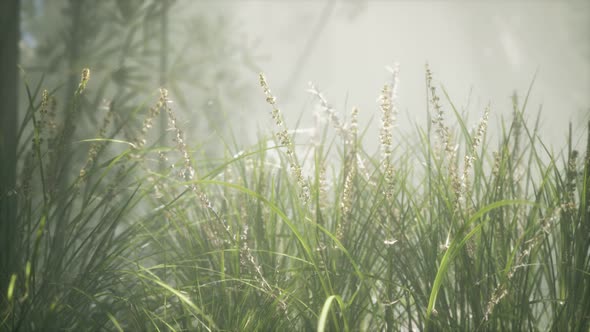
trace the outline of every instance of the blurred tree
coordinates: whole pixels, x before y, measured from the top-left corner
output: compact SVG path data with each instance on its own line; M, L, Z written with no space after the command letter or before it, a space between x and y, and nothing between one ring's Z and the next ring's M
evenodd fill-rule
M69 100L76 85L82 67L89 67L93 73L91 86L85 98L89 108L100 106L106 100L114 105L119 121L136 110L136 106L154 96L159 86L167 87L175 104L174 109L191 115L190 119L181 118L184 124L192 129L187 134L197 141L211 135L212 127L223 132L229 128L233 114L226 114L247 102L249 92L243 79L245 70L254 77L248 65L239 65L253 60L248 54L246 40L234 37L237 27L232 26L231 13L225 5L208 2L186 2L146 0L117 1L57 0L51 2L39 0L25 0L25 30L28 37L26 57L23 61L25 70L30 73L47 73L46 86L65 85L60 91L60 100ZM96 122L96 112L87 112L75 120L77 133ZM218 144L209 144L207 149L211 152L220 150ZM135 123L135 130L139 130L142 123Z
M17 67L19 55L18 45L20 39L19 35L20 9L18 0L2 0L0 4L0 20L2 28L0 32L0 155L0 292L4 295L7 288L8 279L13 270L13 250L10 246L10 238L14 235L17 197L14 193L16 182L16 151L17 141L16 137L18 97L18 76Z

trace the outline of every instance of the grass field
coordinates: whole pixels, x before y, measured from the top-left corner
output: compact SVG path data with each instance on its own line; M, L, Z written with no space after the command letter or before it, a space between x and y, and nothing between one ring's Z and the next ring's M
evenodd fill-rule
M501 134L493 140L486 135L491 108L482 109L477 123L467 123L443 90L433 84L430 69L426 69L428 125L409 135L396 131L397 69L393 68L391 81L383 86L379 103L381 118L378 128L358 128L358 109L352 110L346 122L313 87L325 124L311 142L301 142L280 111L280 101L271 92L271 82L260 74L261 98L265 98L276 128L247 149L231 141L225 143L225 159L208 159L196 146L187 142L166 90L125 118L112 106L102 110L85 110L85 88L92 83L86 70L70 104L56 103L51 91L28 85L29 107L20 130L18 190L0 195L0 200L15 194L19 205L11 237L13 269L8 287L1 295L0 326L3 331L122 331L407 331L412 330L589 331L590 319L590 134L563 129L567 140L556 155L545 145L526 108L528 93L521 102L515 96L512 120L501 124ZM82 140L71 138L79 112L94 112L102 118L94 132ZM379 151L365 149L364 134L369 130L379 130ZM152 128L163 112L168 118L168 136L158 137ZM587 134L586 151L576 151L574 141Z

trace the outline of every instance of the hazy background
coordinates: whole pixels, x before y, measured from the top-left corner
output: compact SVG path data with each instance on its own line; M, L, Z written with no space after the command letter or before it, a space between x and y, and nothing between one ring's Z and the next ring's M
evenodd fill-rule
M293 118L305 106L307 81L315 82L339 111L349 113L352 105L358 105L365 120L378 113L376 98L383 82L389 77L384 67L399 61L401 71L399 93L400 125L406 126L415 121L425 123L424 63L429 62L435 81L444 84L456 106L465 107L471 94L469 113L472 121L476 121L489 101L492 105L492 119L511 113L511 96L515 90L523 98L538 69L528 111L532 118L542 103L543 135L553 142L563 142L569 121L579 122L590 113L590 2L555 1L300 1L246 1L237 6L237 15L246 34L261 39L258 52L269 55L267 59L259 64L274 87L281 103Z
M86 54L80 54L78 60L60 65L56 50L71 27L71 8L77 1L25 0L21 57L24 68L31 79L49 71L46 82L65 82L64 75L77 75L85 65L91 68L95 80L88 88L96 92L100 85L96 80L110 81L101 92L107 98L145 101L155 100L159 85L168 86L183 125L198 144L211 145L218 141L214 132L234 133L241 144L255 141L260 130L268 133L273 125L258 82L257 72L264 72L290 127L306 128L314 124L314 98L307 91L309 81L313 81L342 117L348 117L353 106L360 107L361 126L367 125L372 116L375 130L369 131L365 144L377 144L376 133L379 124L377 98L382 85L390 77L385 67L400 63L399 122L401 130L411 130L414 123L424 124L426 119L424 65L428 62L434 74L434 83L444 85L455 104L469 115L469 125L474 125L489 102L492 106L491 129L498 129L500 117L511 118L511 96L516 91L522 101L533 78L537 74L528 108L528 116L533 119L542 104L542 135L546 141L564 146L568 122L573 121L575 128L583 128L590 112L590 1L269 1L171 1L167 13L166 43L162 44L158 28L161 21L156 15L150 18L149 1L136 0L100 3L93 17L93 9L86 9L93 30L85 32ZM133 28L126 25L114 32L111 19L126 22L140 19L144 46L137 59L128 54L116 55L125 44L126 32ZM122 92L133 78L139 92L130 97ZM454 123L449 106L445 103L449 123ZM109 47L113 42L112 53L98 54ZM166 54L158 59L148 57L159 52ZM160 68L162 57L166 65Z

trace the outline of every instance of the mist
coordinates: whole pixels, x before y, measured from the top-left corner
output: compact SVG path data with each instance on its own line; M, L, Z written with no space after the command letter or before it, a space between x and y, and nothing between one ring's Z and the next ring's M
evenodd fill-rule
M1 0L0 13L0 331L415 331L589 331L590 325L590 1L331 1L45 0Z

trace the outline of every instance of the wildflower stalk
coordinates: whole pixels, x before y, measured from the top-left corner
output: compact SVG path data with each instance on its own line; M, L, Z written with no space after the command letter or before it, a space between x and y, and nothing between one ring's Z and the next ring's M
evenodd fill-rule
M399 70L399 65L396 63L393 69L391 69L392 77L391 83L388 83L383 86L380 97L380 107L382 116L380 133L381 161L384 172L384 176L386 187L384 192L387 200L391 200L393 196L394 176L394 167L391 158L393 146L393 128L396 120L397 112L396 106Z
M266 81L264 74L260 73L259 78L260 84L263 89L268 104L271 105L272 109L271 115L278 129L276 136L280 144L286 148L287 157L291 171L297 182L300 188L300 197L305 205L310 201L310 190L309 185L303 176L302 169L297 160L293 142L284 123L281 112L277 106L276 99L272 94L270 89Z

